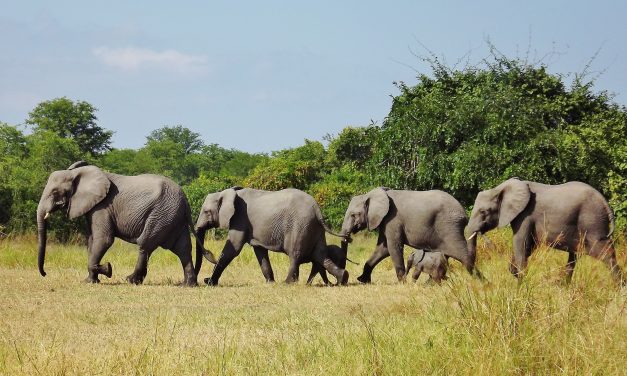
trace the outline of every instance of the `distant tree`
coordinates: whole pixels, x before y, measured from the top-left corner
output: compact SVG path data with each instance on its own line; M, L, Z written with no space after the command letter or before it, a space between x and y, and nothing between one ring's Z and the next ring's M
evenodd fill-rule
M375 126L369 126L367 127L346 127L339 133L337 137L332 137L328 134L326 138L329 142L327 159L332 165L339 166L350 163L362 168L372 157L373 149L378 134L379 128Z
M12 174L16 166L23 161L27 151L26 146L26 137L18 128L5 123L0 122L0 224L7 224L11 218L11 210L13 203L13 187Z
M203 141L200 138L200 134L193 132L189 129L180 125L174 126L165 126L151 132L147 139L148 143L153 142L161 142L170 141L182 147L183 152L187 155L194 153L199 152L204 145Z
M142 169L146 166L142 166L137 159L138 151L133 149L113 149L102 155L97 164L103 169L115 173L125 175L134 175L153 170L150 168Z
M253 169L251 173L246 179L244 183L248 186L260 189L271 190L276 190L286 188L296 188L305 190L312 184L319 180L326 171L325 162L325 156L326 152L321 142L305 140L305 145L296 148L279 151L272 154L272 158L263 161Z
M87 102L83 101L78 101L74 102L67 98L63 97L39 103L30 113L26 123L32 126L35 131L42 130L47 131L51 131L62 137L71 138L75 140L82 152L97 155L109 150L113 132L106 130L96 124L97 118L95 114L97 109Z

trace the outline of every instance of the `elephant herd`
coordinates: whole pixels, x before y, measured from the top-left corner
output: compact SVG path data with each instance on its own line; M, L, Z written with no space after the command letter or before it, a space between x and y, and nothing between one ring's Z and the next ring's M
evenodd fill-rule
M605 262L618 282L626 281L617 262L611 236L614 224L611 208L599 192L585 183L571 182L559 185L548 185L511 178L495 188L479 192L469 220L461 203L447 193L439 190L423 191L394 190L381 187L351 198L340 233L333 233L325 223L319 205L309 194L296 189L269 191L235 187L207 195L195 224L192 219L190 206L181 188L168 178L156 175L125 176L107 172L80 160L64 170L52 172L42 194L37 210L39 272L44 276L47 220L51 213L62 209L70 219L85 215L88 226L88 282L97 283L101 274L111 278L111 263L101 264L102 259L116 237L139 246L139 253L135 270L126 278L130 283L141 284L146 276L148 259L157 247L169 249L179 257L184 273L183 285L196 286L203 258L215 264L211 277L204 279L208 285L217 285L224 270L247 243L252 246L266 282L274 282L274 275L268 254L269 250L285 253L290 261L286 283L296 282L299 277L299 266L304 263L313 263L308 284L318 273L328 285L327 272L334 276L339 284L348 284L349 275L345 268L351 235L365 229L378 232L377 244L357 281L370 284L372 271L380 261L390 256L399 282L404 280L413 266L415 280L423 271L437 282L445 278L449 257L457 260L473 275L482 278L476 267L476 235L511 224L513 231L513 256L510 266L511 273L521 279L533 249L542 244L568 252L567 279L571 279L579 250ZM223 250L217 259L203 245L207 229L226 228L228 234ZM325 232L341 237L341 246L327 245ZM404 266L403 249L405 245L416 249ZM192 245L190 233L196 237L196 260L192 263Z

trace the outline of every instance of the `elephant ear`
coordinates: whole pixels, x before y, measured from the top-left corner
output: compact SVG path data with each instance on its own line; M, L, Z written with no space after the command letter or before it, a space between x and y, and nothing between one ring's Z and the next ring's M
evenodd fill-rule
M85 214L106 197L110 187L110 182L106 175L98 168L94 166L87 166L73 169L74 174L73 185L73 193L70 199L68 211L69 218L73 219Z
M515 178L511 178L495 188L497 191L500 198L499 220L498 227L505 227L525 209L530 199L530 191L527 184Z
M422 249L416 249L413 254L414 258L413 257L413 262L416 264L422 262L425 256L425 251Z
M386 192L383 188L375 188L367 194L367 203L368 207L367 209L368 229L372 231L373 230L379 227L383 219L387 214L389 210L389 198Z
M220 203L218 217L219 223L219 227L225 229L229 229L230 221L235 212L235 206L236 190L232 188L222 191L220 198Z

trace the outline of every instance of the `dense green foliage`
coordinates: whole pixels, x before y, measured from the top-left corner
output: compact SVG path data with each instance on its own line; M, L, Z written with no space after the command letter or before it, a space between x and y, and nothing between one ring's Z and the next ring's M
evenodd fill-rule
M84 101L80 101L74 102L64 97L40 103L30 112L26 123L34 127L35 130L45 130L53 132L62 137L71 138L76 141L82 152L97 155L110 150L110 144L113 133L100 127L96 124L97 118L95 114L97 110L94 106Z
M471 205L478 190L491 187L512 176L553 184L573 180L585 181L610 196L609 176L625 176L618 161L625 158L627 127L627 114L625 109L611 103L607 93L592 93L590 83L586 84L577 79L570 89L566 88L561 77L549 74L544 67L535 67L498 57L495 62L484 69L471 68L464 71L452 71L440 65L435 66L433 77L420 75L418 85L411 87L399 83L401 94L394 98L392 109L378 135L371 165L381 171L377 183L408 189L426 189L437 188L447 190L466 205Z
M378 186L416 190L441 189L449 192L469 208L479 190L491 187L512 176L551 184L574 180L586 182L601 191L609 200L615 212L619 229L627 228L627 109L613 102L609 93L594 91L593 83L578 75L569 86L565 76L549 73L546 66L529 64L495 54L478 66L455 70L432 60L432 73L419 75L414 86L398 83L399 94L393 97L390 113L380 126L348 127L335 136L326 136L327 148L321 142L306 140L303 146L274 152L269 156L221 148L215 144L206 144L199 135L180 125L160 128L148 135L145 145L139 150L109 148L111 133L97 126L94 107L85 102L73 102L63 98L41 103L30 114L27 123L33 126L30 134L6 124L0 124L0 223L9 231L23 231L34 228L34 211L48 172L66 167L75 160L85 159L109 171L124 174L156 173L168 176L183 186L195 215L207 193L238 185L273 190L291 187L308 191L319 202L328 221L334 228L339 226L350 197ZM58 226L64 239L77 225Z

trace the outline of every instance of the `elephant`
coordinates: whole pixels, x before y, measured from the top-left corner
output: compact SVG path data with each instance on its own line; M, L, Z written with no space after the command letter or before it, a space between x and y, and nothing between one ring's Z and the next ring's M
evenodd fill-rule
M159 246L172 251L179 257L184 271L184 285L191 286L197 285L197 276L202 263L202 243L196 242L196 267L192 264L191 248L192 248L189 230L193 231L191 212L186 196L178 185L166 177L155 175L126 176L106 172L97 167L82 161L73 164L67 169L52 172L42 193L37 210L38 242L38 265L41 276L45 276L44 265L47 230L47 220L52 212L63 209L70 220L85 215L88 226L88 276L85 282L98 283L100 274L110 278L112 274L111 263L100 264L101 260L114 241L116 237L139 246L139 255L134 272L126 278L130 283L141 284L146 276L148 259L153 251Z
M431 279L440 284L442 280L445 280L448 267L448 263L446 257L440 252L431 252L419 249L411 253L407 260L406 277L409 273L411 268L415 267L414 272L412 275L413 280L416 281L422 272L428 273Z
M345 269L337 267L328 256L325 235L325 231L332 233L325 224L318 204L310 195L297 189L286 189L278 191L268 191L246 188L235 187L207 195L196 223L195 229L202 245L207 230L216 227L228 229L228 237L210 278L204 280L209 285L217 285L222 272L238 254L246 242L252 246L264 276L267 282L274 282L274 276L268 255L268 249L289 255L290 263L286 283L292 283L298 280L300 263L312 262L327 270L342 284L346 284L349 276ZM213 257L209 251L204 254Z
M440 252L461 262L471 274L481 278L481 274L475 267L476 239L466 240L463 232L468 220L464 210L458 201L447 193L439 190L421 191L393 190L383 187L378 187L365 194L356 196L351 199L344 218L341 233L345 238L364 229L379 231L376 249L364 265L362 274L356 279L362 283L370 283L372 270L384 258L391 256L399 282L404 282L406 272L403 257L403 246L407 245L416 249L422 248Z
M608 266L616 280L624 283L624 277L618 264L611 236L614 226L613 212L602 194L589 185L575 181L557 185L550 185L512 178L491 189L479 192L476 198L468 226L472 238L477 234L483 234L497 227L503 227L511 224L513 232L513 255L509 271L521 280L527 265L527 260L535 248L542 244L547 244L556 249L568 252L568 261L566 265L566 281L570 282L576 264L578 247L582 247L586 253L602 261Z
M348 241L342 241L341 246L333 245L327 245L327 254L334 264L340 268L345 269L346 265L346 260L356 265L359 265L347 257L348 245ZM306 284L311 284L317 273L320 275L325 285L329 285L329 281L327 277L326 271L317 264L313 262L311 271Z

